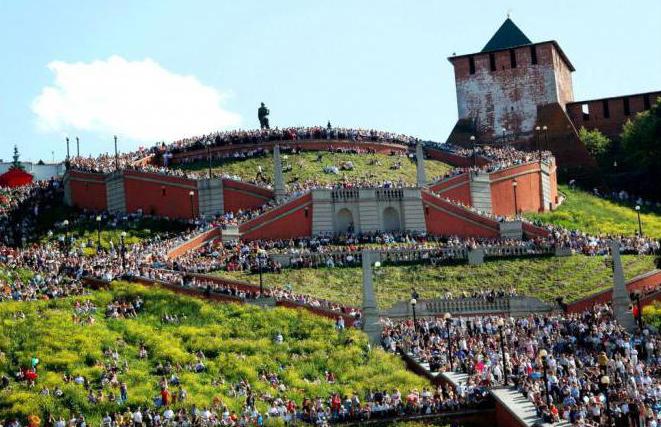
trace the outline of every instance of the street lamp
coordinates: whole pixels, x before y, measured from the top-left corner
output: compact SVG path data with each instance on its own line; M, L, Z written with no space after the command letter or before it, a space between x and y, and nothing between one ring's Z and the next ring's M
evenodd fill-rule
M125 258L126 252L125 239L127 235L126 231L122 231L120 235L120 241L121 243L120 247L120 251L122 266L122 271L124 271L126 267L126 263Z
M605 398L606 410L606 414L607 420L610 420L610 411L609 404L608 391L610 383L610 379L608 375L603 375L600 379L600 383L599 385L601 390L604 394Z
M101 223L102 217L99 215L96 216L97 228L97 251L101 251Z
M536 126L535 129L536 141L539 159L541 162L541 154L540 137L541 126Z
M77 153L77 157L80 157L79 144L79 137L76 137L76 141Z
M206 146L207 146L208 166L208 171L209 179L213 178L212 177L212 167L211 150L210 152L211 145L211 141L207 141Z
M412 309L413 321L414 331L416 331L417 333L416 314L416 306L417 302L416 298L412 298L411 297L410 302Z
M64 243L65 249L68 251L69 238L68 231L69 222L66 218L63 222L63 226L65 227L65 232Z
M508 377L507 364L505 356L504 338L503 333L504 325L505 323L502 317L497 320L498 331L499 330L501 348L501 352L503 364L503 368L504 384L506 387L508 384Z
M189 192L190 203L191 209L191 216L193 220L195 218L194 201L194 196L195 192L192 190L190 191Z
M639 236L642 237L643 235L641 218L640 213L640 209L641 209L640 205L636 205L635 208L635 210L637 214L638 222Z
M502 139L503 143L505 142L506 134L507 129L504 126L502 129Z
M476 166L476 156L475 145L476 137L473 135L471 135L470 138L472 150L473 166Z
M264 250L259 249L256 258L258 266L259 278L260 293L260 297L262 297L264 293L263 284L263 264L266 259L266 255L264 251Z
M518 183L516 179L515 178L512 182L513 191L514 203L515 216L517 216L519 212L517 198L517 189Z
M547 357L548 353L545 349L538 350L538 354L542 361L543 372L544 386L544 390L546 401L547 408L550 414L551 409L549 392L548 387L547 369L548 367Z
M450 333L450 328L452 321L452 317L450 313L446 312L443 317L444 317L447 335L448 341L448 358L450 365L450 370L453 371L452 348L452 341Z
M544 138L545 148L546 150L550 150L548 143L548 127L545 125L541 127L544 132Z
M119 170L119 160L118 156L117 139L118 139L116 135L114 135L114 140L115 158L115 162L116 170Z

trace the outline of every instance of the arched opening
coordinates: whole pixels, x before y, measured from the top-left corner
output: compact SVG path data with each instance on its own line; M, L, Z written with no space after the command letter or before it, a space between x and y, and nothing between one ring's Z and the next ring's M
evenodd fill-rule
M341 233L349 233L354 231L353 216L351 210L346 208L342 208L337 214L336 219L336 232Z
M384 231L400 231L401 228L400 223L400 217L398 212L395 208L391 207L386 207L383 212L383 223Z

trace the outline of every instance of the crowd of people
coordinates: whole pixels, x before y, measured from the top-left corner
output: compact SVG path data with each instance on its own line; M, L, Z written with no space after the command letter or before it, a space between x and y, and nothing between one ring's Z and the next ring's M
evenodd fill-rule
M598 305L584 312L573 314L532 314L517 319L489 316L450 318L452 317L396 321L385 319L381 345L387 350L407 354L433 371L456 371L468 374L467 386L493 387L508 384L514 386L539 409L539 415L550 421L564 420L576 425L609 425L610 420L618 426L649 426L661 419L661 336L649 329L638 330L634 333L628 333L615 321L611 306Z

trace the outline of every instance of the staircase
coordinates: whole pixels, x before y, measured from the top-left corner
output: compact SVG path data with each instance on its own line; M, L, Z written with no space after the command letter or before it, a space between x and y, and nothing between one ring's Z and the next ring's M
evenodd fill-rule
M126 212L126 206L123 171L115 171L106 177L106 188L107 206L108 212L112 214L117 213L122 213Z

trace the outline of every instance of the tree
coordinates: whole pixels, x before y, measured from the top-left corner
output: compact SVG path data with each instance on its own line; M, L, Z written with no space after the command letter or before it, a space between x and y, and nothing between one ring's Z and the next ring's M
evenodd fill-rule
M593 157L601 164L602 164L612 149L612 141L597 129L593 130L589 130L582 126L579 132L579 137Z
M627 166L630 170L635 171L639 174L638 184L640 192L652 195L657 199L661 198L661 189L658 184L661 180L661 99L660 97L650 110L638 113L633 120L628 120L623 127L621 138L622 149Z

